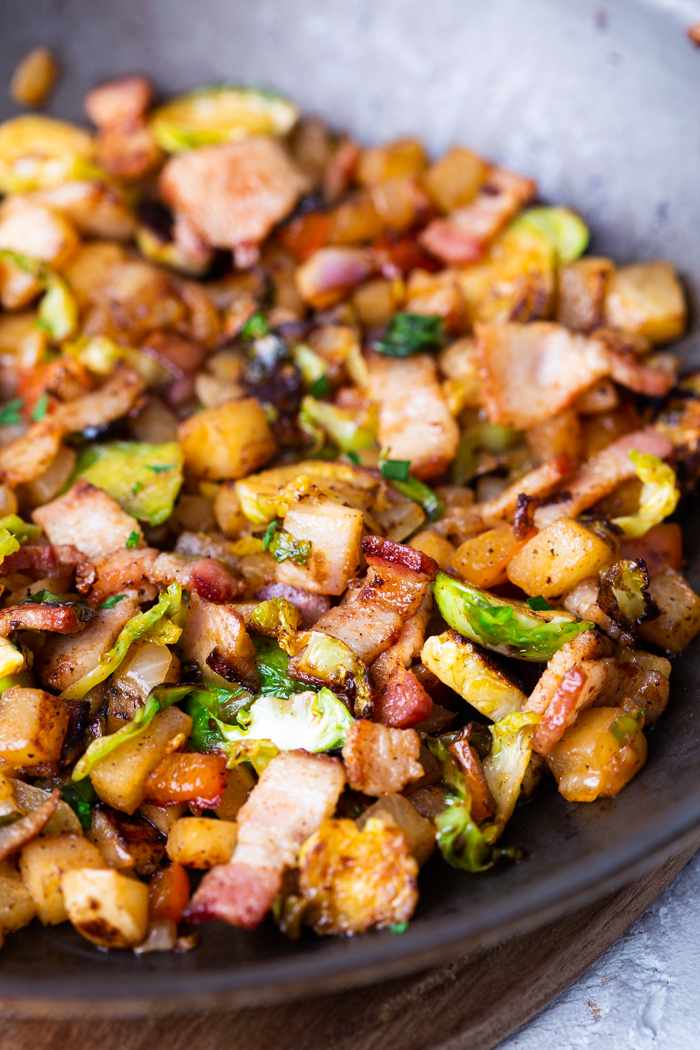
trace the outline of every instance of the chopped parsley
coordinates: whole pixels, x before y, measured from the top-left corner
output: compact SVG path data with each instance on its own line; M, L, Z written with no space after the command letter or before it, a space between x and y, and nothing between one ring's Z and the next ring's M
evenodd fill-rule
M37 401L35 406L31 413L31 417L34 422L39 422L44 419L47 413L49 398L47 393L43 393Z
M115 595L108 598L104 602L97 606L97 610L111 609L119 603L125 596L124 594L118 594L120 595Z
M138 531L132 530L127 539L125 544L126 548L131 549L135 548L138 546L140 539L140 535Z
M419 352L439 350L443 345L443 321L441 317L407 313L397 313L388 324L383 334L375 343L375 349L384 355L399 358L404 358Z
M23 420L20 414L20 410L24 407L24 400L19 398L8 401L0 410L0 426L8 426L21 424Z

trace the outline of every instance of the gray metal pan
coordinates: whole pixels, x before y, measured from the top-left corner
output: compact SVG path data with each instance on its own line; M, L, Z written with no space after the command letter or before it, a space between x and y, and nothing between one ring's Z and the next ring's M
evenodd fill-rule
M622 261L659 257L671 258L685 279L692 304L700 286L700 56L684 35L689 24L700 19L700 3L676 0L655 3L626 0L282 0L4 0L0 6L0 78L5 84L16 61L32 46L47 44L58 54L64 74L49 111L67 118L81 118L81 97L94 83L135 70L150 74L164 93L220 79L269 83L370 143L406 133L419 133L433 151L461 141L538 179L544 199L572 204L586 216L593 228L593 249ZM433 859L423 874L420 906L405 935L380 932L350 939L285 941L271 923L252 933L211 925L199 949L187 956L99 953L66 926L44 931L37 923L10 939L0 955L0 1001L3 1014L122 1013L251 1004L325 992L417 970L593 899L678 847L679 839L700 821L700 646L674 661L671 706L649 736L649 761L619 798L590 805L568 804L552 790L516 811L507 839L526 847L525 862L479 876L464 875ZM696 528L698 504L686 507L691 581L700 586L700 529ZM697 323L682 345L686 360L700 362ZM15 112L3 96L0 118Z

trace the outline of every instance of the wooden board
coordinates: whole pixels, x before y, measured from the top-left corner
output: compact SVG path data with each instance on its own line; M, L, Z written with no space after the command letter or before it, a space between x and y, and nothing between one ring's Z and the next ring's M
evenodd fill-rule
M0 1020L0 1047L4 1050L187 1050L329 1050L490 1050L576 980L653 902L700 847L700 831L680 844L663 863L618 891L566 917L530 933L515 937L492 949L471 954L438 969L364 988L302 1002L230 1012L133 1020Z

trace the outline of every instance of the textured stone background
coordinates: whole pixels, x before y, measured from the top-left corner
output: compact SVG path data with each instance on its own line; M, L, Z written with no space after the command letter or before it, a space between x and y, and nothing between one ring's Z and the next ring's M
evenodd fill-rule
M577 1050L583 1048L615 1050L696 1050L700 1045L700 856L699 852L683 871L647 912L573 985L532 1021L499 1045L498 1050Z

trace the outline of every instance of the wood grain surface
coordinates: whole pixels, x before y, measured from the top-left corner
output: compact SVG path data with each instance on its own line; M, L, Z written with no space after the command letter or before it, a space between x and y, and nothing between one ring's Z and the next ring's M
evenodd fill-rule
M322 998L250 1010L135 1020L0 1020L0 1049L7 1050L189 1050L196 1045L197 1050L312 1050L489 1050L564 990L637 919L676 876L700 846L700 832L688 838L655 870L599 901L535 931L511 939L494 948L461 958L436 970Z

